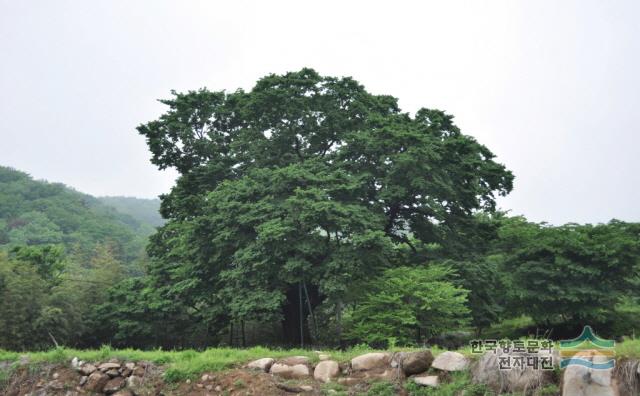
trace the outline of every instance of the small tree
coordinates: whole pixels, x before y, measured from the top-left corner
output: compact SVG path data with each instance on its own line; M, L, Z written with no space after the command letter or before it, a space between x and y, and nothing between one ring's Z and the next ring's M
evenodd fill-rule
M386 270L383 275L368 285L369 291L352 312L352 327L349 332L352 338L375 344L386 342L393 339L402 344L420 343L433 336L445 331L454 329L467 324L469 311L466 305L468 291L460 287L456 287L450 280L454 273L449 267L438 265L412 268L402 267Z

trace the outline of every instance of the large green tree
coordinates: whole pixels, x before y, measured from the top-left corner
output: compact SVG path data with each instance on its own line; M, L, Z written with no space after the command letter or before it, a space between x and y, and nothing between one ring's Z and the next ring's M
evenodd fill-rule
M615 311L617 303L638 295L640 274L640 224L613 220L607 224L589 225L569 224L557 227L530 223L521 220L507 224L501 232L503 243L503 269L510 274L509 294L512 312L529 315L539 324L550 328L557 327L570 333L577 331L584 325L601 325L604 334L609 332L610 323L619 320Z
M146 137L154 162L160 169L174 167L181 175L170 193L162 197L161 212L169 221L153 236L150 246L152 287L164 298L186 304L194 316L215 323L248 320L282 320L285 340L299 342L297 327L302 309L309 312L321 303L336 305L336 314L359 293L355 285L381 274L384 270L415 261L427 245L442 242L452 235L465 235L478 210L494 211L496 194L507 194L512 188L512 176L485 146L463 133L453 124L452 117L439 110L420 109L413 116L400 110L394 97L371 94L352 78L323 77L311 69L264 77L250 91L214 92L204 89L174 95L163 102L169 110L157 119L137 128Z

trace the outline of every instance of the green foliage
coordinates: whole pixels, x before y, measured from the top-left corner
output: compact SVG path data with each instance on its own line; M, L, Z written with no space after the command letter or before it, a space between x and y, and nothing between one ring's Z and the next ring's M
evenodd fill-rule
M102 303L106 298L106 290L120 281L125 275L120 262L116 260L109 245L97 245L90 263L84 267L68 261L60 247L46 245L15 248L10 256L0 250L0 346L14 350L35 349L49 347L57 342L62 345L90 345L98 342L93 335L104 326L101 318L92 319L92 313L95 305Z
M413 342L419 344L437 334L464 326L467 322L469 311L465 305L467 297L467 291L450 283L453 273L450 268L435 265L415 268L402 267L386 270L382 276L365 286L367 293L352 312L351 337L364 340L370 343L379 344L391 339L398 340L404 346Z
M337 396L348 396L347 390L349 389L345 386L335 382L329 382L321 385L321 394L324 396L330 396L328 395Z
M561 391L557 384L550 384L536 391L536 396L556 396L561 394Z
M49 347L56 342L63 345L95 345L104 340L96 335L104 332L104 319L95 315L95 307L105 302L109 288L128 276L142 274L146 258L143 248L147 237L154 229L151 225L142 223L128 215L120 213L92 197L77 192L62 185L35 181L25 174L6 167L0 167L0 297L0 347L18 350ZM157 212L157 201L141 201L147 204L147 213L154 204ZM127 203L140 203L127 199Z
M513 286L510 291L513 305L517 306L519 312L532 316L539 323L572 323L579 327L588 324L604 323L614 319L614 308L623 297L638 291L637 283L640 266L640 225L613 221L605 225L569 225L558 227L551 227L532 225L517 227L526 231L522 242L505 256L504 269L511 274ZM504 231L514 235L508 226Z
M251 91L215 92L204 90L173 94L173 98L162 101L169 110L157 119L137 128L146 139L154 162L160 169L175 167L181 174L171 193L162 197L161 213L169 220L153 237L148 251L153 258L150 268L150 283L163 297L197 309L196 317L219 332L229 323L248 320L275 322L283 319L287 342L299 342L298 325L300 308L305 311L304 320L320 306L333 311L335 329L340 340L342 312L363 297L354 286L381 275L385 269L425 262L424 254L430 244L441 243L453 235L464 235L476 210L494 211L495 195L510 192L513 177L484 146L459 131L449 115L437 110L420 109L414 117L399 110L396 98L371 94L351 78L323 77L311 69L261 78ZM304 289L308 303L300 307L300 289Z
M77 255L79 260L88 259L97 243L108 243L114 247L117 258L127 263L131 263L140 257L146 242L146 237L152 232L152 228L128 215L119 212L95 198L78 192L60 184L36 181L26 174L10 168L0 166L0 249L26 245L30 246L50 244L63 245L66 251Z
M365 395L368 396L393 396L398 394L398 386L400 385L384 381L379 382L375 382L370 385Z

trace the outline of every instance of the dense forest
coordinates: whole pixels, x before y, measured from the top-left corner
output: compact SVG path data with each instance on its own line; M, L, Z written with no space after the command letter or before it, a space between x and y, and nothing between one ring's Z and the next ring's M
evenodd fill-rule
M154 211L158 202L119 198L93 198L59 185L33 181L23 173L0 167L0 348L19 349L50 347L53 342L77 347L101 345L174 348L256 344L344 346L363 342L373 346L414 345L483 336L544 335L554 337L574 336L587 323L603 335L620 337L640 331L640 224L613 220L606 224L569 224L558 226L534 222L496 209L496 197L512 191L514 175L484 146L458 129L451 116L439 110L421 109L412 115L401 111L394 97L372 94L353 79L324 77L309 68L297 72L264 77L249 91L190 91L162 101L168 108L164 115L137 128L146 139L155 165L161 169L174 168L181 174L171 192L161 197L159 217Z
M98 342L94 336L96 329L101 326L101 318L94 316L93 310L106 300L106 291L120 280L144 275L147 261L145 250L148 238L158 224L158 201L115 197L96 198L76 191L62 184L33 180L28 174L0 165L0 297L0 347L14 349L48 347L55 342L70 344Z

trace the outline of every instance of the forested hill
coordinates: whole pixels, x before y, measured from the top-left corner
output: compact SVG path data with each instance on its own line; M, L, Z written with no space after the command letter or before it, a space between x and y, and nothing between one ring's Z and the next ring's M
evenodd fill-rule
M51 183L34 179L26 173L7 167L0 166L0 249L29 245L63 245L68 253L79 254L86 257L91 255L97 244L108 244L117 258L127 264L139 258L144 250L147 238L159 223L157 211L160 201L129 198L96 198L80 192L59 183Z

